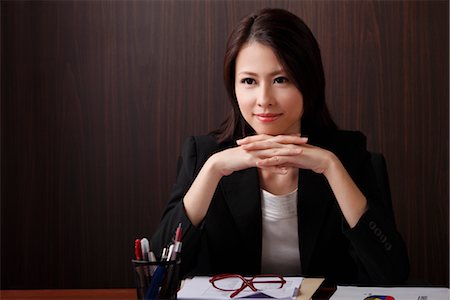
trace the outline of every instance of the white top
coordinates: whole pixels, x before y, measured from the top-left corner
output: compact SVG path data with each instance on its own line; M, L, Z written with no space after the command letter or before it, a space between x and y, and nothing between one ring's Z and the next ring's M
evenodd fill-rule
M285 195L274 195L264 190L261 190L262 225L262 273L265 274L273 273L281 275L297 275L301 273L301 267L299 249L297 212L297 189L292 192Z

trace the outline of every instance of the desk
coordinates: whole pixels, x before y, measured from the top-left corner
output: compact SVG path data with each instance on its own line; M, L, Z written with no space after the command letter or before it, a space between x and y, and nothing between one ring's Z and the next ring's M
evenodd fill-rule
M1 290L0 299L5 300L86 300L107 300L136 300L136 289L62 289L46 290L42 290ZM328 300L334 292L335 288L320 286L323 280L319 278L305 278L300 289L300 295L296 299L305 300L309 300L309 295L316 291L312 298L314 300ZM316 288L320 285L319 289Z
M136 300L136 289L62 289L56 290L1 290L0 299L5 300L98 300L108 299L111 300ZM329 299L334 291L334 288L320 288L312 299L317 300L325 300Z
M95 300L99 299L104 300L108 299L113 300L136 300L136 289L56 289L54 290L1 290L0 299L5 300L74 300L78 299Z

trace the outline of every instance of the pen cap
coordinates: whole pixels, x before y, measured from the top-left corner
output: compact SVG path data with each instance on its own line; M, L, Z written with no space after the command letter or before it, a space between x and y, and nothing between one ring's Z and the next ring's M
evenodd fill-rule
M141 246L141 249L143 260L149 260L148 255L148 253L150 250L149 242L147 238L142 238L140 242Z
M136 239L135 242L135 256L137 260L141 260L143 258L142 254L141 241L140 239Z

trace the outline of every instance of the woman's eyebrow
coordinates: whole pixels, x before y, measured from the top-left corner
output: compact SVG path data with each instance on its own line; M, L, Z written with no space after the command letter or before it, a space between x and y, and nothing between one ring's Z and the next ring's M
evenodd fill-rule
M238 72L237 75L244 75L255 76L259 76L259 74L254 72L248 71L240 71L242 72ZM276 70L266 75L271 76L277 75L284 74L287 73L282 69L278 70Z

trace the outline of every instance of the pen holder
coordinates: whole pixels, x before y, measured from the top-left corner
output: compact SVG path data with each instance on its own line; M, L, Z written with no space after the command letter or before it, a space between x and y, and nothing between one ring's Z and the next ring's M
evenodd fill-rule
M181 260L179 257L177 260L169 261L158 261L154 262L138 260L132 260L136 281L137 300L143 300L168 299L177 299L177 293L180 286L180 275L179 277Z

